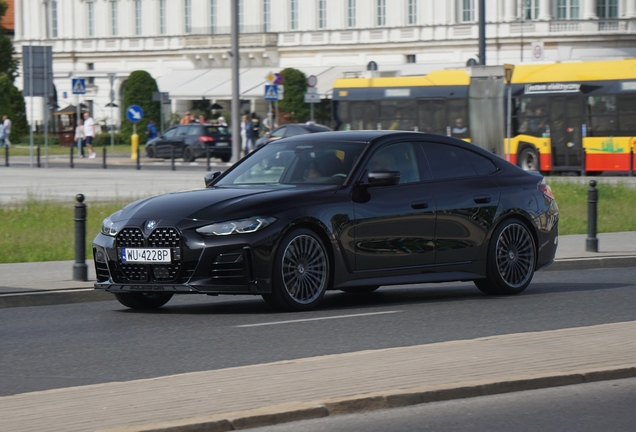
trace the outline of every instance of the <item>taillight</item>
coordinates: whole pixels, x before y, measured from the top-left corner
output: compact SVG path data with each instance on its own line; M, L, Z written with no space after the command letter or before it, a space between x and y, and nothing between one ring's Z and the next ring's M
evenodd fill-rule
M555 198L553 194L549 185L541 183L542 184L538 184L538 188L540 192L541 192L546 196L554 200Z
M212 137L208 136L200 136L199 139L200 142L213 142L216 140Z

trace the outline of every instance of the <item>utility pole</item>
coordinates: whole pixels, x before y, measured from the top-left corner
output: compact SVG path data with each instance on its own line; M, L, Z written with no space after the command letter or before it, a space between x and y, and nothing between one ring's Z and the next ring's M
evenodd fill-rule
M485 40L486 38L485 31L486 27L485 16L485 0L479 0L479 65L486 65L486 44Z
M231 0L231 54L232 94L231 115L232 129L232 157L231 162L234 163L240 159L240 155L242 143L241 142L240 125L241 121L240 116L240 98L239 75L239 33L238 10L238 0Z

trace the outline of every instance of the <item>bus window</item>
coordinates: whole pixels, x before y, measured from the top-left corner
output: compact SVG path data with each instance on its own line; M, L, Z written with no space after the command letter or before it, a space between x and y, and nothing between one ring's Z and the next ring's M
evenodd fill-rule
M513 135L523 134L540 137L544 135L547 131L546 125L547 123L547 105L548 101L546 97L535 97L531 98L515 98L513 102L513 113L514 118L512 119Z
M590 96L588 99L588 111L590 115L591 124L589 125L588 134L591 136L602 136L618 130L616 122L616 96Z
M367 101L351 102L351 130L377 130L377 123L378 119L376 107L376 103Z
M636 94L631 94L629 95L624 95L620 96L618 101L619 105L619 126L621 132L629 132L631 135L636 134Z
M446 135L446 129L447 125L446 116L446 103L442 100L419 100L418 103L417 126L419 131Z
M380 102L380 118L382 125L382 129L395 130L413 130L415 125L415 104L414 100L384 100Z
M447 112L447 126L451 128L451 135L458 137L469 137L468 128L468 120L466 100L462 99L449 99L446 104Z

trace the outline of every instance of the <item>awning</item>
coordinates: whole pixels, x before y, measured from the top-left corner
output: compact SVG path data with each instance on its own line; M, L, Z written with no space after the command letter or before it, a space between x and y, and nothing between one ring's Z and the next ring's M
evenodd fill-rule
M174 70L156 80L160 91L169 93L170 100L198 100L202 98L213 100L230 100L232 95L231 68L219 68L217 69ZM341 77L347 72L361 72L360 66L344 66L326 67L305 67L297 68L308 76L315 75L318 79L317 90L323 98L330 98L335 79ZM270 67L240 69L239 76L240 81L239 85L241 97L245 99L262 98L264 94L264 86L268 84L266 76L273 71Z

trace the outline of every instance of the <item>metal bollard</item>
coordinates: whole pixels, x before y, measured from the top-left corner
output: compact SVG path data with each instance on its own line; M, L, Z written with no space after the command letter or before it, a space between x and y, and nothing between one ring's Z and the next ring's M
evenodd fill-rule
M591 252L598 252L597 226L597 213L598 191L596 188L597 183L594 179L590 181L590 187L588 190L588 236L586 240L586 251Z
M9 161L9 146L5 145L5 166L8 167L10 166Z
M107 149L105 145L103 147L103 169L107 169Z
M70 149L70 168L74 168L73 156L74 154L74 146L71 146Z
M630 148L630 154L629 173L629 177L633 177L634 169L634 152L633 148L634 147Z
M582 169L580 173L581 178L582 177L586 175L586 167L587 155L586 150L583 146L582 151Z
M175 163L175 148L176 147L172 146L171 151L171 168L174 172L176 170Z
M136 167L137 170L140 170L140 148L138 145L137 150Z
M75 230L75 263L73 267L73 280L84 281L88 281L87 272L87 266L85 262L86 253L85 249L86 235L86 219L87 211L86 206L83 202L85 198L83 194L78 194L76 197L77 203L74 210Z
M40 157L41 153L41 149L39 145L38 145L36 150L37 160L37 167L40 168L41 166L41 159Z
M207 171L209 171L211 170L210 153L210 149L208 148L206 148L207 167Z

